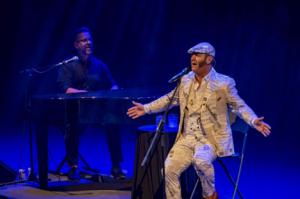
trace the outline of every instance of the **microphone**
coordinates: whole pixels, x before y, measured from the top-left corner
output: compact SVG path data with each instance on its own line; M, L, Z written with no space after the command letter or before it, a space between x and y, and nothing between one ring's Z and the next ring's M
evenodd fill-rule
M177 81L179 79L186 74L191 71L191 67L187 67L185 68L179 73L172 77L168 82L168 83L172 83Z
M80 59L76 56L73 57L65 60L64 60L56 64L55 66L60 66L68 63L71 62L79 60Z

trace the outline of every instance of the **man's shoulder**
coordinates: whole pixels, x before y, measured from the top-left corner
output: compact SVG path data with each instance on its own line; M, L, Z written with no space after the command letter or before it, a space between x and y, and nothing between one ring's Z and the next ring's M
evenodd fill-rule
M221 73L215 72L215 80L220 84L231 84L235 82L233 78L227 75Z
M214 77L214 82L216 86L217 84L217 87L226 87L230 86L229 87L236 84L235 83L235 82L233 78L227 75L221 73L215 72Z
M91 57L91 62L96 65L101 66L106 66L106 64L100 59L94 56Z

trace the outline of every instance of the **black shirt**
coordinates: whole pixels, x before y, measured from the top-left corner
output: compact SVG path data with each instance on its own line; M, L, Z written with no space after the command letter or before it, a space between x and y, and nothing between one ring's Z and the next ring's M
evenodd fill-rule
M66 92L67 89L71 87L72 88L85 90L90 91L95 91L105 89L110 89L112 86L117 85L112 76L106 64L105 64L100 60L93 56L91 56L85 64L80 60L71 62L61 67L58 73L58 77L57 81L58 81L60 88L62 92Z

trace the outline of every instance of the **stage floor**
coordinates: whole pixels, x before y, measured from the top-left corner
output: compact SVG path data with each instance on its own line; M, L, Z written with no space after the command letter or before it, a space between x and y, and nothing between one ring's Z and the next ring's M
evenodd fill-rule
M259 134L250 134L246 152L245 161L241 177L239 188L246 199L276 198L298 198L299 183L300 175L300 165L294 160L299 160L292 153L283 155L275 153L269 153L265 156L263 147L256 144L261 138ZM58 191L58 189L51 189L54 191L49 191L41 190L34 186L26 184L20 184L0 187L0 199L5 197L12 198L66 198L130 198L130 190L115 191L110 188L102 188L90 190L85 190L76 191L70 190ZM0 160L16 171L20 168L28 168L29 166L28 134L22 131L18 128L5 129L0 127L0 131L8 133L1 133L0 146ZM109 175L111 166L109 154L103 133L97 129L90 128L85 132L81 138L80 152L86 159L92 168L100 169L101 174ZM124 129L122 136L122 145L124 160L122 163L122 168L127 171L127 176L133 179L136 137L134 131ZM56 129L52 128L49 134L49 171L54 171L57 167L64 156L63 134ZM222 198L226 199L232 197L233 188L219 164L215 163L216 183L216 188ZM230 160L227 161L231 172L235 174L238 165ZM37 164L36 156L34 156L35 169L37 169ZM66 164L62 170L64 172L68 171Z
M44 190L31 186L27 184L19 184L17 185L11 185L3 187L0 188L0 198L3 199L7 198L10 199L38 199L42 198L47 199L58 199L62 198L66 199L73 198L104 199L128 199L132 196L130 191L107 190L96 190L74 191L52 191Z

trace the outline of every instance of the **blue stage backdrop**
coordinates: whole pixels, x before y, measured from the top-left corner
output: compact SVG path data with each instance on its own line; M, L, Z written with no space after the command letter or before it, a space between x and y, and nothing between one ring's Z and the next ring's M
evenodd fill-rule
M242 189L251 198L261 198L253 193L254 188L265 198L272 198L292 196L299 184L300 149L299 144L299 111L300 61L299 57L300 47L300 13L296 2L283 0L263 1L159 0L120 0L116 1L104 0L95 1L77 0L57 0L47 1L18 0L2 2L0 15L1 29L1 75L0 82L1 99L0 159L15 169L29 166L28 131L23 121L25 93L29 85L28 78L25 74L20 74L19 71L33 67L44 67L73 56L72 39L72 32L79 27L86 26L90 28L94 37L95 55L108 64L115 78L123 89L135 88L156 90L159 94L174 88L166 82L172 76L190 64L190 56L186 53L190 47L202 41L208 41L216 47L216 70L233 77L236 81L240 96L252 107L259 116L265 116L265 120L272 126L272 135L266 139L255 131L251 130L246 157L246 169L243 174ZM55 93L57 69L48 73L33 79L33 93ZM108 150L102 145L91 152L87 143L102 136L90 130L82 136L84 141L80 149L87 152L90 161L96 158L94 166L103 166L102 170L109 171L109 163L99 163L101 154L97 155L95 151ZM126 155L124 166L132 176L135 138L133 131L127 129L124 133L123 151ZM51 149L53 169L64 155L63 136L57 129L52 129L50 142L59 144L58 150ZM143 123L141 118L136 124Z

